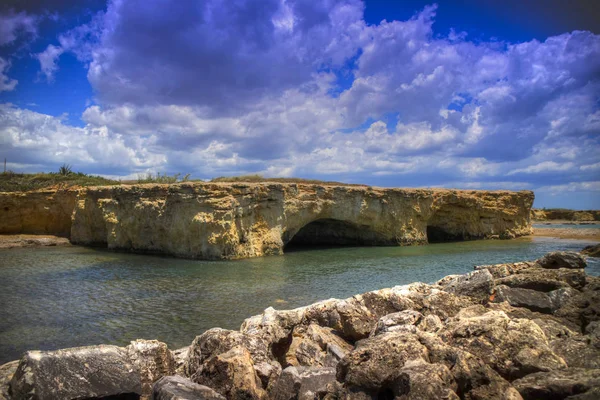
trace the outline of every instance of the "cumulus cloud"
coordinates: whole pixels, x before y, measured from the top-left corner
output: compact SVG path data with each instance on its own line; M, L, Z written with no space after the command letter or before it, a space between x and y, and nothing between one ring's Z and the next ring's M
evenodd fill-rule
M0 92L5 91L9 91L13 90L16 86L18 82L17 80L11 79L6 75L6 71L10 68L10 63L1 57L0 58Z
M14 43L20 34L34 36L37 32L37 18L24 12L17 13L11 10L6 13L0 13L0 47Z
M276 0L236 2L209 1L200 3L184 0L170 4L136 1L112 1L88 23L64 33L38 57L44 74L51 78L61 53L72 52L88 69L88 78L96 92L97 104L89 107L82 116L86 128L65 129L73 135L104 133L138 155L131 168L166 167L205 175L254 172L354 180L376 180L381 183L441 186L450 183L466 187L495 187L526 188L551 187L597 181L600 158L600 108L597 100L600 89L600 36L581 31L520 43L470 41L465 34L433 35L436 7L427 7L410 19L369 25L363 20L363 3L357 0L306 1ZM89 150L90 163L100 163ZM13 107L7 113L21 112Z

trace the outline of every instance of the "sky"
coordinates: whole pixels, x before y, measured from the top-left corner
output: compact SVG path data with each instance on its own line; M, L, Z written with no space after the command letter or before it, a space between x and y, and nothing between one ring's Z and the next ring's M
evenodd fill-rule
M256 173L271 177L298 177L393 187L532 190L537 194L534 206L600 210L600 8L595 0L468 1L284 0L30 0L5 0L0 7L0 156L14 172L51 172L68 163L77 171L117 178L134 179L146 173L190 174L197 179Z

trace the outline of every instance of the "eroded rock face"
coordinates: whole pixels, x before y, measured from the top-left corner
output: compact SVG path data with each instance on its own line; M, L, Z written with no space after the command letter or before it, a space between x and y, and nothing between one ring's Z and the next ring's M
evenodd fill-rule
M20 361L10 383L10 393L13 399L69 399L98 398L121 395L135 395L141 399L149 400L152 395L152 383L165 375L171 375L176 371L173 356L164 343L154 340L136 340L125 348L105 345L81 347L51 351L28 351Z
M171 185L142 185L88 188L75 190L16 193L0 193L0 234L47 234L69 237L73 243L100 245L115 249L166 254L182 257L209 259L225 259L251 257L282 253L284 246L295 238L300 242L382 245L423 244L436 237L457 239L490 238L510 238L531 233L530 210L533 199L533 192L386 189L352 186L264 183L184 183Z
M153 387L153 400L225 400L225 397L224 397L213 390L205 386L197 384L188 379L181 376L165 376L156 382Z
M141 394L142 386L139 370L129 358L126 349L115 346L100 345L102 346L82 347L49 352L33 351L27 352L21 360L11 382L10 389L11 395L16 399L37 399L41 400L90 398L131 393Z

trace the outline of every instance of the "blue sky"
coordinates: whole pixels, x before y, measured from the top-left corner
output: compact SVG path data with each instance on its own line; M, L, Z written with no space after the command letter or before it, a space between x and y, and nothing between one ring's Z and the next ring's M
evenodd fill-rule
M15 172L55 171L65 162L82 172L130 178L149 172L188 173L197 178L256 173L272 176L292 176L364 183L380 186L534 190L538 207L600 208L600 18L593 1L421 1L299 0L193 1L189 0L39 1L10 1L0 5L0 155Z

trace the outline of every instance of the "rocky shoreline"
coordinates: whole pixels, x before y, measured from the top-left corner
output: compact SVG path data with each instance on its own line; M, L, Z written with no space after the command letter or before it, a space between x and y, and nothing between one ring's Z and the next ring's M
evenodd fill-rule
M102 345L50 351L29 351L20 359L0 367L0 399L291 399L594 399L600 397L600 278L584 274L585 259L577 253L554 252L535 261L477 267L469 274L447 276L433 285L417 283L369 292L343 300L331 299L293 310L266 309L263 314L248 318L238 331L213 328L196 337L189 347L173 351L157 340L136 340L126 347Z

